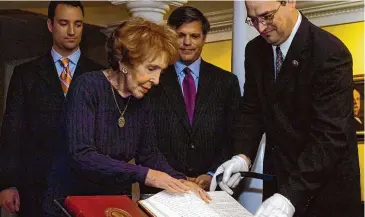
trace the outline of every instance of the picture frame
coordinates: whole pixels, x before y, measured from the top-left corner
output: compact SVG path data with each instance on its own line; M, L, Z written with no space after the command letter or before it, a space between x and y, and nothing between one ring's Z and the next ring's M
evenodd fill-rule
M356 133L358 141L364 141L364 76L365 75L362 74L358 75L354 75L353 79L354 83L354 89L353 93L354 99L354 114L356 125Z

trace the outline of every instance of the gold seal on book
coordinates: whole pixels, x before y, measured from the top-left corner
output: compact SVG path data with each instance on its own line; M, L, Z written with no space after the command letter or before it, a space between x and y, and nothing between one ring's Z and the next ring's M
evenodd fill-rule
M129 214L129 213L124 210L117 208L107 208L105 211L105 216L108 217L131 217L133 216Z

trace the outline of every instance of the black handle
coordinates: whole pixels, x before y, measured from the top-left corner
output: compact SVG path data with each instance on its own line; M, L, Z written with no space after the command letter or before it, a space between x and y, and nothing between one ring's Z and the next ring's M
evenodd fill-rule
M276 177L274 175L264 174L252 172L239 172L242 177L246 177L260 179L264 181L275 181L276 179ZM216 175L216 177L217 183L221 182L223 178L223 173Z

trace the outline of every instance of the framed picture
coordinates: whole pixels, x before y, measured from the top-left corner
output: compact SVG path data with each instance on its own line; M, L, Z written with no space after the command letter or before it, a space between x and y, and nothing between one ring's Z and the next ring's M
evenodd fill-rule
M356 125L356 132L358 140L364 140L364 75L354 75L354 88L353 92L354 100L354 113Z

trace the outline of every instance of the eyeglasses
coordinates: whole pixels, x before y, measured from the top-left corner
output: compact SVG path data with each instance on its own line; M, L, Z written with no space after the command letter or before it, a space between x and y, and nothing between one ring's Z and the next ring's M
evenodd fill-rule
M283 3L281 2L278 8L270 13L266 15L252 18L247 17L245 21L249 26L258 26L259 24L260 23L267 26L272 24L276 13L277 13Z

